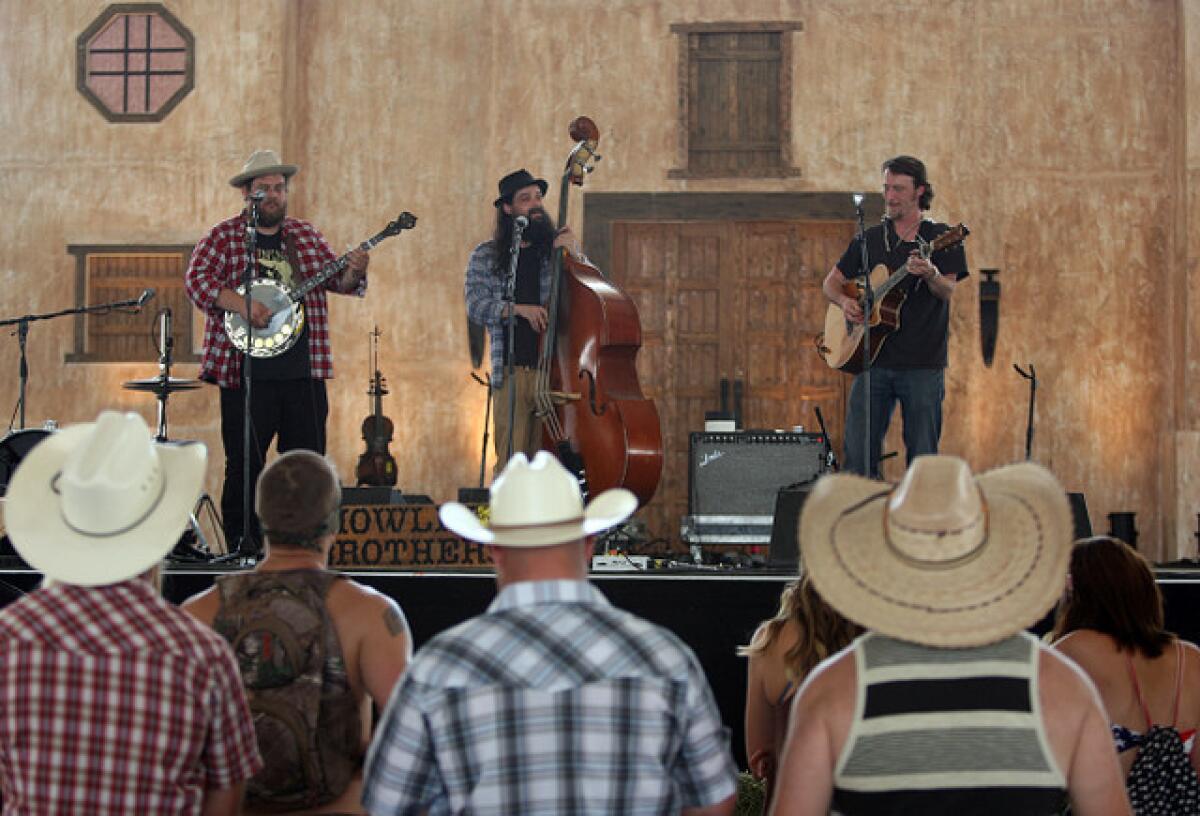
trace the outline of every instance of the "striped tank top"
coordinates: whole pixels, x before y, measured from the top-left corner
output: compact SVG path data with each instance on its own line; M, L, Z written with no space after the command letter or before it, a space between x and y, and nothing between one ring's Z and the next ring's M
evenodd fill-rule
M833 812L845 816L863 814L1021 814L1025 816L1060 813L1066 802L1066 781L1052 754L1043 728L1037 687L1038 643L1024 631L1001 642L975 648L939 649L907 643L870 632L854 643L858 685L855 717L835 770Z

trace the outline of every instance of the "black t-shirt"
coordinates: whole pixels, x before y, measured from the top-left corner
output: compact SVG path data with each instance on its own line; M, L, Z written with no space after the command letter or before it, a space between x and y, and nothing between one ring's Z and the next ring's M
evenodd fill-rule
M899 328L888 337L874 364L878 366L901 369L946 367L950 304L933 294L923 280L910 276L897 287L908 293L899 314ZM901 243L892 223L887 221L887 246L883 224L866 229L868 260L871 269L882 263L892 272L903 265L917 245L915 241ZM968 275L965 251L961 243L932 254L930 260L942 274L961 280ZM857 236L851 242L837 265L847 279L861 276L861 249ZM923 239L930 241L950 229L946 224L923 220L918 231Z
M540 273L544 255L531 247L526 247L519 253L515 295L517 304L540 304ZM538 360L538 351L539 335L525 318L517 317L514 328L514 365L532 367L536 367Z
M307 319L301 334L291 348L277 357L265 358L255 358L252 364L252 375L255 379L270 380L291 380L311 377L311 368L308 335L309 329ZM297 284L296 271L292 267L283 248L281 231L270 235L259 232L256 237L257 266L255 277L266 277L281 281L291 288Z

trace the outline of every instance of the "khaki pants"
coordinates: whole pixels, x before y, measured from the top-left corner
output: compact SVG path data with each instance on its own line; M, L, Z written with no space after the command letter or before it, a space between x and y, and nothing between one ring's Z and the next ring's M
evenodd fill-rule
M492 476L498 475L507 461L509 417L509 389L516 386L512 447L513 453L524 452L530 459L541 447L541 423L534 414L535 408L534 398L537 370L517 365L513 371L513 378L505 380L500 389L495 393L493 402L494 440L496 460Z

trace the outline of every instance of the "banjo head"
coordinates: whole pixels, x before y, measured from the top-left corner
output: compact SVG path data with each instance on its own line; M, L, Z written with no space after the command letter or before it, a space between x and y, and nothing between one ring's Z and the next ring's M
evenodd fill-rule
M235 348L256 358L270 358L282 354L294 345L304 329L305 317L303 305L292 300L288 289L283 283L267 278L261 278L251 282L251 298L271 310L272 315L267 327L253 329L241 315L231 312L226 313L224 323L226 332ZM244 286L239 286L235 291L240 295L244 294Z

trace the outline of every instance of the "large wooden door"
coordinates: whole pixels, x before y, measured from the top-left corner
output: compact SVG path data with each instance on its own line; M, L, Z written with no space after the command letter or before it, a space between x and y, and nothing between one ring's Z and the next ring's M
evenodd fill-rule
M612 275L639 305L644 345L637 361L642 390L656 401L662 424L665 467L657 494L641 514L651 535L678 545L680 520L687 510L689 432L703 430L705 413L720 406L720 379L743 382L743 427L818 430L812 407L820 405L836 449L840 449L847 378L827 368L815 353L814 340L822 328L826 302L820 291L821 281L853 235L853 223L836 221L692 221L686 222L614 222L612 237Z

